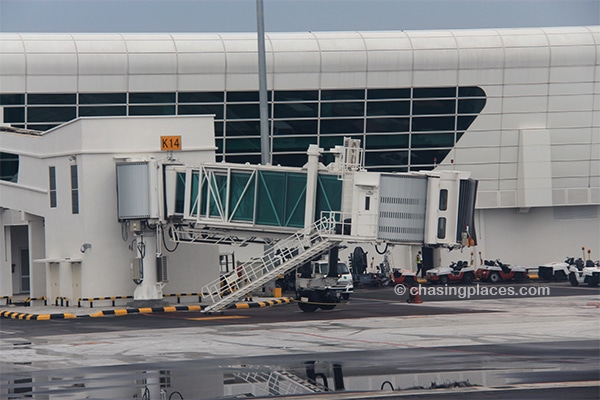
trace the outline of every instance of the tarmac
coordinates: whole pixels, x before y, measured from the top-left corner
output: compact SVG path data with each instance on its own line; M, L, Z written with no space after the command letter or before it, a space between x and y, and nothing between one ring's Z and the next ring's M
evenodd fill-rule
M49 301L43 298L32 300L23 296L16 296L10 299L11 303L0 306L0 318L7 318L25 320L42 320L95 318L113 316L120 316L136 314L177 312L188 311L201 311L209 305L196 303L164 305L157 307L133 307L126 305L115 305L115 300L111 298L93 301L97 304L104 301L111 301L110 305L93 306L89 307L74 305L69 306L53 304ZM290 297L282 297L278 298L254 298L250 301L232 304L228 309L244 309L270 307L290 303L295 300Z

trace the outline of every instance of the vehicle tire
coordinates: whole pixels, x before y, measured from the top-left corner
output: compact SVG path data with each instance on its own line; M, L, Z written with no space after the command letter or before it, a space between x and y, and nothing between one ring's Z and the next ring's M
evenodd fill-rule
M415 278L411 276L407 276L404 281L405 284L409 286L414 286L416 282Z
M474 275L471 273L465 273L462 279L463 283L468 284L472 284L474 281Z
M336 306L336 304L320 304L319 307L320 308L323 310L331 310L335 308Z
M520 272L516 272L518 273L515 273L514 279L516 282L520 282L524 281L524 274Z
M589 277L588 282L588 286L591 287L597 287L599 284L599 282L597 278L596 279L593 277Z
M550 272L548 267L539 267L538 270L538 275L541 280L551 280L552 278L552 272Z
M579 282L576 277L574 272L570 272L569 277L569 281L572 286L578 286L579 284Z
M304 312L312 312L316 311L319 307L318 305L314 304L299 302L298 305L300 309Z
M554 279L557 281L562 281L567 280L567 277L564 271L559 271L561 270L554 272Z
M491 272L489 276L489 281L493 283L498 283L501 279L501 278L500 274L496 272Z
M350 296L350 294L348 293L343 293L341 296L343 300L349 300Z
M447 275L443 275L439 277L439 283L443 285L448 284L449 280L448 276Z

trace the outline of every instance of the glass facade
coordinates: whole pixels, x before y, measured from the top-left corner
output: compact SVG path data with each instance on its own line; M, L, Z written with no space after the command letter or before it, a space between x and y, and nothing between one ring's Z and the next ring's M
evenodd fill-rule
M301 167L306 161L305 153L309 144L316 144L325 149L342 144L344 136L360 139L365 149L365 161L370 170L389 171L403 171L431 169L446 156L484 107L486 102L486 93L478 86L453 87L325 90L269 91L268 104L273 164ZM46 130L80 116L175 115L215 114L217 161L259 163L260 159L260 138L259 97L257 91L223 92L95 93L7 94L0 96L0 104L4 111L4 123L17 127L40 130ZM326 154L323 159L324 163L332 162L333 158Z

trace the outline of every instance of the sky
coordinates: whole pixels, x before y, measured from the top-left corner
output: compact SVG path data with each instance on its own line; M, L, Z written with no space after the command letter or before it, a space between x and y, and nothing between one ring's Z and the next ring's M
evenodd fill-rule
M265 32L278 32L394 30L415 30L529 27L600 25L600 0L263 0ZM169 32L256 32L256 0L0 0L0 32Z

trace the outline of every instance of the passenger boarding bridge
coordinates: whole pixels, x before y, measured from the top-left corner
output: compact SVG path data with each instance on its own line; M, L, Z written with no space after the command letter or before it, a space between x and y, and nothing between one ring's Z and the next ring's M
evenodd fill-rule
M137 300L160 298L160 286L166 272L166 257L157 250L159 237L166 231L174 242L194 242L243 245L249 242L265 243L267 249L264 254L238 266L235 270L205 286L201 291L213 302L204 310L208 312L224 309L270 281L327 251L342 242L381 243L455 248L464 245L469 235L472 240L475 235L472 230L477 182L469 178L468 173L453 171L431 171L415 173L379 173L365 171L362 167L362 155L358 141L346 139L345 145L333 149L337 161L326 167L319 163L320 149L313 145L308 150L308 162L304 168L281 167L244 164L213 163L196 166L183 165L170 160L165 161L126 159L117 161L118 216L120 221L136 235L136 246L131 246L136 253L132 261L134 280L138 285L133 297ZM156 260L148 260L145 254L157 253Z

